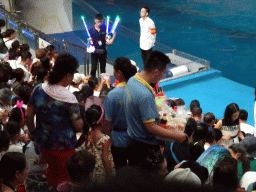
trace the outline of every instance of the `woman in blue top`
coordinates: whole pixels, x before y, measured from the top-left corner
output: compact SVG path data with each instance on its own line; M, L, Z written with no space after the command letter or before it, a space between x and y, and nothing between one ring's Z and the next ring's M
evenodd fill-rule
M66 169L66 160L75 150L77 146L76 136L76 132L82 131L83 125L83 120L81 119L79 105L76 98L66 87L70 85L73 79L75 73L78 67L78 62L74 57L68 54L63 54L58 57L52 70L49 75L48 82L36 86L32 93L31 97L28 104L26 115L27 124L30 134L34 136L36 142L39 146L42 154L48 165L47 178L50 185L56 188L58 183L69 179L68 173ZM36 115L36 127L34 124L34 115Z
M111 150L116 170L117 170L127 165L127 153L128 155L127 148L127 126L123 98L124 92L124 88L129 78L135 75L137 71L136 66L132 65L130 60L125 57L121 57L116 59L114 63L114 73L115 79L119 81L119 83L116 88L109 92L106 97L103 107L105 111L105 117L108 122L110 122L112 130L111 134L112 144Z

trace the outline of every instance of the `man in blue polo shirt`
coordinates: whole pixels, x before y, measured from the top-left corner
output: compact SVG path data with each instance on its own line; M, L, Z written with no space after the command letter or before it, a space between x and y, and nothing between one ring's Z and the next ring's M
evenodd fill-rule
M154 96L152 91L153 89L152 85L154 85L160 81L166 72L166 67L170 60L167 56L162 53L157 51L153 51L150 55L147 61L144 66L144 69L129 80L125 88L124 101L125 105L125 109L127 124L128 141L129 155L129 164L132 166L137 165L145 160L146 160L149 151L159 151L160 149L159 142L156 138L156 136L173 139L177 141L181 142L185 141L187 136L183 132L172 131L165 129L158 125L157 126L158 116L158 112Z
M90 34L92 39L92 42L95 48L95 52L91 53L91 63L92 67L91 68L91 75L94 76L96 75L97 65L99 59L100 65L100 69L101 73L105 73L106 71L106 66L107 52L106 45L108 45L112 44L115 38L116 34L115 33L111 39L108 39L107 37L106 30L106 26L104 25L102 25L103 16L101 14L97 14L94 19L95 25L89 29Z

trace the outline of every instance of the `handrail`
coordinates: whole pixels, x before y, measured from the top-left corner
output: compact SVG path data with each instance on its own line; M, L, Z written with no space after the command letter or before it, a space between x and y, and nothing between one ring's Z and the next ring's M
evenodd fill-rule
M38 35L41 37L43 37L49 39L49 41L53 43L57 43L58 45L58 49L60 49L60 42L52 37L35 28L29 24L19 19L19 18L16 14L16 12L12 12L14 13L8 11L2 6L0 6L1 13L2 11L6 16L7 14L7 17L15 21L19 25L24 28L25 28L34 34L35 36Z
M82 50L86 52L87 49L81 46L67 41L68 40L63 39L62 41L64 44L68 44L69 45L77 48Z

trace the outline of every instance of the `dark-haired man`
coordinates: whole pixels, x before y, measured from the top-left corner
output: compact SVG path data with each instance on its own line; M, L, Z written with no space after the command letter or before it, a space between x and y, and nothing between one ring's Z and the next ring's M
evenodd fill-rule
M154 45L156 37L156 29L153 20L148 17L150 10L148 7L143 7L140 12L140 14L141 18L139 19L140 27L140 45L142 57L144 66L147 59L152 51L152 48Z
M153 51L149 57L142 71L134 76L130 78L125 88L124 99L125 111L127 123L128 142L129 160L129 164L133 166L143 162L147 157L150 151L159 151L160 149L159 143L155 136L158 136L164 138L170 138L180 142L186 141L186 134L182 133L183 132L170 131L161 127L157 124L159 116L154 96L152 91L153 89L151 85L154 85L160 81L166 72L166 67L170 60L167 56L162 53L157 51Z
M105 73L106 71L106 66L107 52L106 45L112 44L116 35L114 34L112 38L111 39L107 41L106 26L102 24L103 16L104 15L98 14L97 14L94 19L95 25L89 29L89 33L90 33L92 40L92 42L95 48L95 52L91 53L91 74L92 76L96 76L97 64L99 59L100 65L100 69L101 73Z
M246 110L242 109L241 108L239 115L240 130L246 134L248 134L255 135L256 131L255 133L255 128L252 126L248 124L247 125L248 113Z

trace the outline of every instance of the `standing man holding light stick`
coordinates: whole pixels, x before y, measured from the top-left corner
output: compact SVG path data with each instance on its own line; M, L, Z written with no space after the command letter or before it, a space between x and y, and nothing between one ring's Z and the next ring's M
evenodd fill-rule
M156 37L156 29L153 20L148 17L150 10L148 7L143 7L140 12L140 14L141 18L139 19L140 27L140 45L142 57L144 65L145 65L147 59L151 53L152 52L152 48L154 45Z
M103 17L101 14L97 14L94 19L95 25L89 29L89 32L91 36L91 42L95 48L95 50L92 54L91 52L91 65L92 63L91 71L91 75L96 77L97 63L99 59L100 65L100 69L101 73L105 73L106 71L106 67L107 51L106 46L112 44L115 38L116 34L114 33L112 38L110 39L108 39L108 37L106 33L106 26L102 24Z

